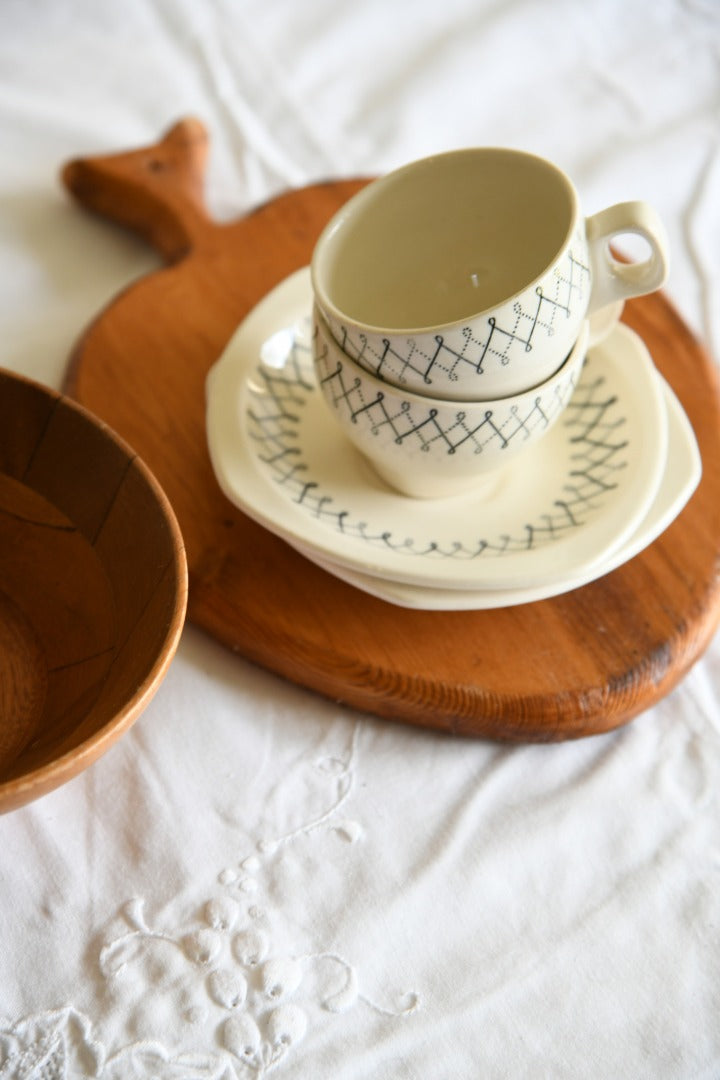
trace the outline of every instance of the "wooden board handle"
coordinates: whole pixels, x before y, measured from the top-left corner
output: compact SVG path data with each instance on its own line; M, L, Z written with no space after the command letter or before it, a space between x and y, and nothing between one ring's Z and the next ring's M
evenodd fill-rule
M61 175L64 185L85 208L133 229L149 241L168 262L176 262L192 249L201 246L217 227L209 217L204 202L204 178L209 143L207 130L199 119L185 118L173 125L159 141L139 149L109 155L75 159L64 166Z

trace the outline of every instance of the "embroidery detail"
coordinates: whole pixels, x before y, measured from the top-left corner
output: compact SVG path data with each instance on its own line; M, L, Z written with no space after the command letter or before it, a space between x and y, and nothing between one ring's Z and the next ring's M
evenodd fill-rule
M88 1018L70 1006L59 1010L49 1011L22 1020L11 1026L4 1026L0 1020L0 1077L4 1080L64 1080L68 1076L102 1076L105 1057L104 1046L93 1037L91 1023Z
M356 967L346 958L331 950L292 952L283 947L264 877L284 847L324 831L354 845L364 836L359 823L341 815L353 790L359 728L356 723L344 757L325 756L315 761L313 771L333 788L325 806L296 827L261 840L233 866L220 870L215 882L221 891L209 897L188 924L170 930L149 925L142 897L128 900L119 911L126 929L101 948L98 967L109 988L129 988L135 1007L144 1013L144 993L155 1008L166 994L174 1021L201 1028L208 1050L202 1054L173 1053L154 1038L140 1039L110 1053L95 1036L90 1018L71 1008L41 1014L0 1029L0 1077L4 1080L66 1080L89 1076L115 1080L258 1080L285 1063L321 1014L340 1015L361 1004L379 1015L396 1019L414 1012L420 1003L416 993L407 993L394 1004L380 1004L362 991Z

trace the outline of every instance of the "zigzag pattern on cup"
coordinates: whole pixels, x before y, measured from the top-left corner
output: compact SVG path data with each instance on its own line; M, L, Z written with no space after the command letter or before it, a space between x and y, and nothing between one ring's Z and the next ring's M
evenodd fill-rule
M519 524L516 535L479 536L471 544L462 539L440 542L430 537L399 535L377 523L366 522L339 503L336 495L325 489L302 452L302 428L308 403L317 393L310 348L296 337L283 368L272 369L259 365L248 385L249 401L246 410L248 433L256 449L256 463L292 502L333 531L378 547L421 558L471 560L480 557L499 557L545 546L580 528L600 511L617 486L627 463L626 418L619 398L607 390L605 376L593 374L592 358L585 366L559 424L566 429L570 448L565 475L558 477L558 493L546 510L533 520Z
M544 402L540 395L531 399L522 413L518 405L487 407L479 420L471 423L464 409L453 410L450 424L443 424L440 419L439 410L420 401L411 402L406 399L394 405L381 390L367 398L364 392L362 382L341 360L320 379L330 389L334 408L347 409L352 423L366 426L372 435L377 436L389 433L396 444L415 443L424 453L479 454L492 442L504 448L518 438L528 438L535 428L546 429L562 409L574 390L574 381L572 377L557 386L550 402ZM327 357L321 354L317 359L319 368Z
M457 382L460 368L472 368L480 377L491 360L505 367L511 364L514 357L532 351L534 338L540 333L552 338L559 318L570 315L573 298L581 302L590 283L590 268L570 250L562 263L534 289L504 307L500 318L488 317L486 336L475 336L469 326L443 334L407 337L401 348L394 347L388 337L368 335L351 329L328 313L323 312L333 335L344 352L367 370L401 386L411 371L427 384L432 386L433 376Z

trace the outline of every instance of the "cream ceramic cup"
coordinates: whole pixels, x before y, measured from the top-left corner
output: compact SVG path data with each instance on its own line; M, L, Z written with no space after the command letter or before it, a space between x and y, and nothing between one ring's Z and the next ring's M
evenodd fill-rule
M404 495L422 498L445 497L471 490L534 446L554 425L567 407L582 370L588 342L588 321L581 323L573 348L559 370L537 388L496 400L463 402L431 398L385 383L353 361L338 345L315 304L313 312L312 353L319 388L340 429L389 485Z
M669 264L664 226L650 206L640 201L616 204L585 219L574 186L561 170L541 157L508 148L472 148L433 156L407 165L368 185L339 210L323 231L314 249L311 271L315 300L339 345L353 360L385 381L420 394L459 400L487 400L519 393L543 382L563 364L588 316L599 312L590 325L606 323L613 305L618 311L625 299L657 290L666 279ZM640 234L649 244L649 258L628 265L613 258L609 246L614 237L628 233Z

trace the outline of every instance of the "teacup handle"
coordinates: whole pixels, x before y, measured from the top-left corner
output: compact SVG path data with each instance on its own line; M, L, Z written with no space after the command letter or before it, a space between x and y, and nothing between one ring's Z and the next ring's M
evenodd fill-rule
M611 206L586 219L586 234L590 256L592 277L592 291L588 313L596 312L608 305L653 292L665 283L669 270L669 248L666 231L659 217L652 207L643 201L629 201ZM612 238L624 233L631 233L644 237L651 249L648 259L636 262L626 263L614 258L610 249Z

